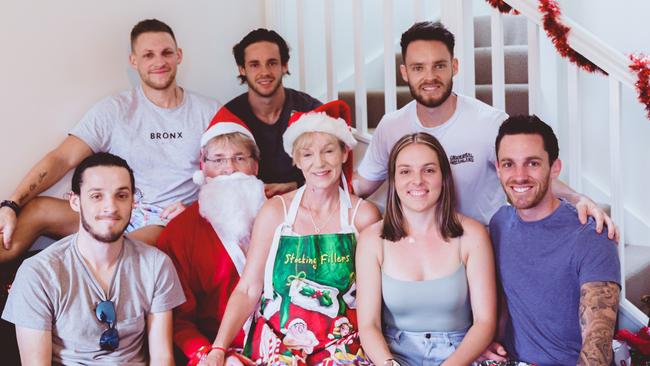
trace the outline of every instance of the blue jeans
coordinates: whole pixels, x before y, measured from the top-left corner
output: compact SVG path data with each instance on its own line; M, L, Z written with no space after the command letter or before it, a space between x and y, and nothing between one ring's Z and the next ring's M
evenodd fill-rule
M439 365L449 357L454 352L465 336L467 330L447 332L412 332L404 331L390 327L385 327L383 331L386 342L395 360L403 366L428 366Z

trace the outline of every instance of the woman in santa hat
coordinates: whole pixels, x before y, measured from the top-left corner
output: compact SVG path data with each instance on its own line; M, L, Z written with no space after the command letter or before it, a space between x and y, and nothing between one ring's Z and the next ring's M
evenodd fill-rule
M375 206L349 193L344 170L350 175L352 164L350 150L357 145L349 126L350 114L347 105L339 100L324 105L311 112L293 115L283 136L284 149L292 158L305 177L305 184L297 190L269 199L262 208L255 222L250 247L244 272L228 303L227 309L212 349L204 363L208 365L222 365L232 339L247 321L247 339L244 352L253 362L272 365L329 365L338 364L365 365L369 363L360 347L356 325L355 249L357 233L381 218ZM350 329L342 333L335 330L343 318L350 323ZM332 347L332 339L346 337L335 343L341 347Z

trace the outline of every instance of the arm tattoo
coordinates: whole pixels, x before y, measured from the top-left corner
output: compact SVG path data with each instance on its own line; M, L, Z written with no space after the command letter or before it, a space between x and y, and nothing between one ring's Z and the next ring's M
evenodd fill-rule
M24 200L27 199L32 192L43 182L48 173L47 171L43 171L38 174L38 181L35 183L31 183L29 186L29 191L25 193L22 194L19 198L17 203L20 205L24 205Z
M611 363L612 351L612 342L617 314L620 290L618 284L611 282L590 282L582 285L580 294L579 316L583 342L578 365L608 365Z
M17 203L20 205L23 205L24 201L28 196L28 193L23 193L19 198Z

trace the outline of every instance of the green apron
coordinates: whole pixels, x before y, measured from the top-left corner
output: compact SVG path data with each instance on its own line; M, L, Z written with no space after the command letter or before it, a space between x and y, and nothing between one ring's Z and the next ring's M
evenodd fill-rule
M276 230L265 268L265 281L260 310L254 318L247 336L245 353L255 361L266 365L370 365L362 350L357 333L355 271L355 257L356 239L355 230L348 218L348 210L351 206L348 193L339 188L341 232L332 234L298 235L291 231L304 191L304 186L297 191L283 222Z

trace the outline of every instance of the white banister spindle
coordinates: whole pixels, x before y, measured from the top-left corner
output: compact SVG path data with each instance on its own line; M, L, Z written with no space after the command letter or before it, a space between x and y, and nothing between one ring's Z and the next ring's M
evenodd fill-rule
M304 20L305 16L304 13L303 0L296 0L297 27L298 47L298 61L299 87L301 91L306 92L306 81L305 58L305 43L304 36L305 32L304 27Z
M362 25L363 23L362 0L353 0L353 20L354 42L354 61L355 83L355 122L357 131L363 135L367 134L367 96L364 75L365 56L363 50L363 40Z
M462 46L464 49L463 53L464 59L461 73L463 73L465 78L464 83L464 94L470 97L475 97L475 57L474 34L474 21L473 4L472 0L460 0L459 3L461 8L460 11L461 22L463 31L463 42Z
M459 71L454 80L454 89L460 93L471 97L475 97L474 42L474 26L472 4L472 0L442 0L441 18L446 27L455 35L455 48L454 53L459 63Z
M425 20L424 1L422 0L413 0L413 5L414 21L417 22Z
M275 29L275 21L277 10L273 5L273 1L271 0L265 0L264 2L265 16L265 27L268 29Z
M324 19L325 23L325 40L326 62L326 86L327 100L330 101L338 99L338 91L334 65L333 28L334 30L333 19L333 0L325 0L324 7L325 5L325 15Z
M540 111L540 93L541 89L540 70L540 51L539 28L532 20L527 20L527 27L528 53L528 90L529 114L538 114Z
M384 91L385 113L388 113L396 110L397 106L396 99L396 75L395 54L393 36L393 0L383 0L383 16L384 20L383 24L384 28Z
M506 103L505 98L505 61L504 48L503 25L503 15L497 10L492 8L491 17L491 64L492 86L492 105L498 109L505 110Z
M569 178L570 186L578 192L582 192L582 120L580 110L579 93L578 89L579 81L579 70L572 62L567 62L567 102L568 116L569 138Z
M610 144L609 148L610 152L610 177L611 197L610 201L612 218L617 225L621 236L618 248L621 265L621 278L625 278L625 237L624 214L624 200L622 183L623 177L623 161L621 151L621 83L613 77L608 77L609 83L609 134ZM622 281L622 287L621 296L625 299L625 288L624 281Z
M441 0L440 5L440 17L441 21L449 30L453 32L457 29L456 8L456 0Z

